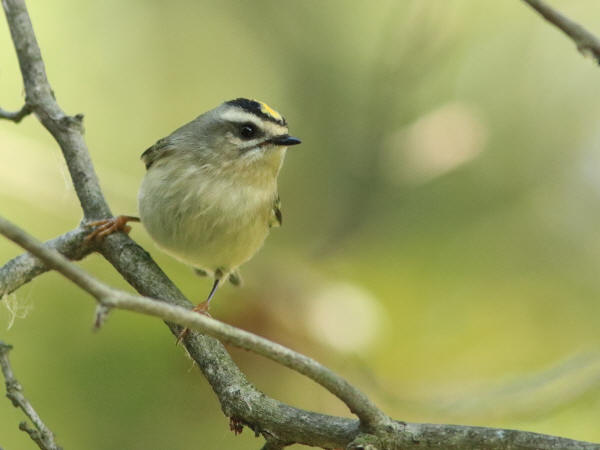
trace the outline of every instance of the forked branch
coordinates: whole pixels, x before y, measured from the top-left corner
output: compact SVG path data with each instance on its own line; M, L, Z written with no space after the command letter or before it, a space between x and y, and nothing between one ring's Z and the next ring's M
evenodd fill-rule
M277 362L310 378L327 389L345 403L359 418L365 430L375 430L385 427L393 428L393 422L371 402L369 398L341 377L312 359L266 339L179 306L175 306L149 298L132 295L126 292L117 290L99 281L55 251L45 246L11 223L0 217L0 233L37 257L49 267L57 271L97 299L99 303L105 307L123 309L157 317L201 332L243 349L252 351Z
M24 422L20 423L19 428L27 433L40 449L45 450L62 450L56 443L52 432L45 424L39 415L24 395L22 386L14 375L9 358L9 352L13 347L1 341L0 341L0 368L5 380L6 388L6 395L11 401L15 407L20 408L33 424L35 428L34 430Z
M18 111L8 111L0 108L0 119L9 120L18 123L25 117L31 113L31 109L30 105L26 104Z

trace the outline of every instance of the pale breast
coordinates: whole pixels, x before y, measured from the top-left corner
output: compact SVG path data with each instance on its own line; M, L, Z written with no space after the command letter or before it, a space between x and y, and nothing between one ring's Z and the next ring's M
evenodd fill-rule
M234 269L251 258L262 245L268 233L272 207L276 192L275 182L257 187L242 183L228 177L216 177L203 173L196 167L174 167L170 164L156 166L149 170L142 184L139 196L139 209L142 222L151 236L162 249L183 262L212 272L218 268L228 271Z

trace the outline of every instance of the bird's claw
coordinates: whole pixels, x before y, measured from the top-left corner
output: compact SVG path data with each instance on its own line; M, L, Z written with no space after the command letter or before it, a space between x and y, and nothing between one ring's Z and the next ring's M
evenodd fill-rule
M95 228L92 232L85 237L85 242L90 242L94 240L101 240L114 232L121 231L127 234L131 231L131 226L127 225L127 222L132 221L140 221L139 217L121 215L116 217L96 221L86 224L86 227Z

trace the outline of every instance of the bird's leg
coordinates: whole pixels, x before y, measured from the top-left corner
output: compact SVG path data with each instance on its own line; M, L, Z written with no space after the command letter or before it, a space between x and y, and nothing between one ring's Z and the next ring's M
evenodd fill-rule
M88 223L86 226L92 228L96 227L90 234L86 236L85 241L89 242L95 239L99 239L100 240L109 235L117 231L121 231L127 234L132 228L126 223L131 221L140 222L140 217L120 215L119 216L108 219L101 220Z
M222 273L220 269L215 272L215 279L213 285L209 294L206 300L202 302L195 306L192 310L201 314L211 317L208 311L209 311L210 302L214 295L219 285L222 278ZM177 345L185 338L189 331L189 330L186 326L179 334L177 338L176 345Z

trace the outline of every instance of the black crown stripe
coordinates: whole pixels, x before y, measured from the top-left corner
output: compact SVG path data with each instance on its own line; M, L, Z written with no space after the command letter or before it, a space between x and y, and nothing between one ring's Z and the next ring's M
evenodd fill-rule
M279 119L271 115L264 112L261 104L257 101L244 98L236 98L236 99L225 102L228 105L239 107L245 111L275 123L285 126L288 124L284 118Z

